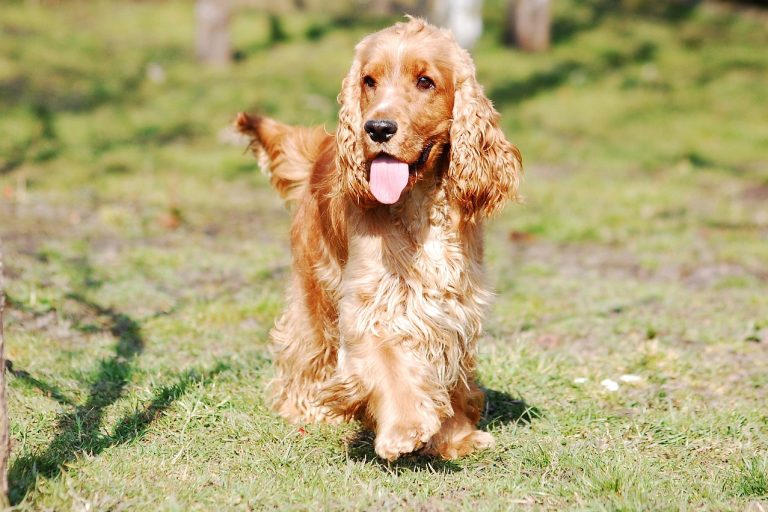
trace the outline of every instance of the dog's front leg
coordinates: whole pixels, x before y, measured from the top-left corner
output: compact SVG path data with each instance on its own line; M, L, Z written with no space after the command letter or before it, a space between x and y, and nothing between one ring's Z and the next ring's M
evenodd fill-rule
M376 433L375 451L381 458L392 461L404 454L413 452L425 445L440 428L444 418L451 415L450 397L444 387L438 383L433 371L416 353L408 349L409 344L399 340L373 336L365 336L355 340L347 338L339 355L339 379L357 391L344 393L347 399L351 398L358 412L364 410L363 419Z

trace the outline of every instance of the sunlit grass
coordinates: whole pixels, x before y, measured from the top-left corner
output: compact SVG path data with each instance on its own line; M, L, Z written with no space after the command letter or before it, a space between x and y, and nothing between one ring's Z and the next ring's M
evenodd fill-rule
M275 41L267 14L243 7L234 18L233 38L240 60L227 70L204 70L193 61L193 8L185 2L11 2L3 5L0 28L0 235L3 239L10 309L7 321L12 436L11 499L23 510L397 509L502 510L521 508L612 510L741 509L766 500L768 317L765 289L768 276L768 127L763 106L768 103L768 29L765 19L707 2L689 11L640 1L623 10L597 2L556 2L554 46L547 54L527 55L498 45L502 2L486 1L486 31L474 53L480 79L501 112L506 133L523 151L527 172L522 191L526 199L489 224L486 238L489 276L498 293L480 347L479 378L488 391L489 407L482 425L496 435L496 448L450 463L411 457L389 466L376 459L368 437L356 425L291 427L266 409L263 390L271 374L267 332L281 309L289 272L288 213L241 145L232 145L225 130L238 110L257 110L294 123L335 125L337 92L359 37L385 23L368 18L352 24L344 7L279 15L281 41ZM605 378L620 383L615 392L600 384Z

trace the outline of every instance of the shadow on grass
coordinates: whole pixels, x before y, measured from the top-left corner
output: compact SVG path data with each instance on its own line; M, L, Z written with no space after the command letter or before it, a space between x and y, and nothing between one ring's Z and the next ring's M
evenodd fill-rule
M504 105L510 103L517 103L534 97L545 92L559 87L575 77L591 77L606 74L628 65L651 61L657 53L657 46L652 42L646 41L623 53L615 50L607 50L603 52L593 62L588 62L573 60L566 60L554 63L549 69L538 71L524 79L510 82L496 87L488 94L496 105Z
M417 453L406 455L393 462L384 461L377 456L374 449L375 434L367 429L360 429L344 442L347 457L352 460L366 462L384 471L397 475L407 472L429 471L435 473L450 473L462 471L463 467L453 461L424 456ZM489 389L485 389L487 405L485 416L480 420L479 429L488 431L501 424L527 424L540 417L541 413L539 409L528 404L522 398L515 398L506 392Z
M374 433L368 430L361 429L345 442L347 457L352 460L368 463L386 472L397 475L407 472L417 472L424 471L442 473L451 473L463 470L461 466L452 461L448 461L433 457L424 456L417 453L405 455L392 462L385 461L378 457L374 450Z
M15 368L12 360L6 360L5 364L7 372L20 382L28 387L37 389L46 396L51 398L60 404L66 406L75 406L74 402L63 394L58 387L47 383L34 377L26 371Z
M193 385L210 381L216 375L229 367L219 361L211 370L203 372L190 370L179 375L174 383L155 390L152 401L142 410L128 415L118 421L112 435L105 435L102 429L105 410L122 396L134 370L134 361L143 350L145 345L140 325L128 315L99 305L76 293L67 296L89 309L103 321L104 329L109 331L117 340L114 356L100 360L86 400L82 405L76 406L55 387L35 378L27 372L9 367L13 375L29 386L35 387L53 398L63 405L74 406L74 410L61 414L56 422L56 434L45 451L35 455L18 456L9 470L9 496L12 504L16 505L22 502L39 478L52 479L64 472L67 464L77 459L80 454L96 455L110 447L124 443L140 436L157 417ZM85 276L90 267L85 264Z
M233 58L237 61L242 61L255 54L269 50L278 44L294 42L301 40L318 41L330 34L337 31L363 30L373 32L381 29L395 22L404 20L401 16L382 16L358 13L354 14L339 14L326 19L322 19L309 25L303 33L289 34L285 29L279 15L272 14L268 15L268 27L266 39L235 50Z
M618 2L614 0L587 0L581 2L582 8L586 10L586 14L580 17L571 15L565 16L558 16L553 19L551 28L552 40L553 45L565 44L580 33L595 29L610 15L625 17L629 16L659 19L671 24L676 24L684 21L690 17L700 2L696 0L679 0L668 2L641 2L634 6L627 6L625 2Z
M590 2L584 2L583 5L588 6L589 14L583 19L573 16L568 16L556 17L552 20L551 33L552 45L565 44L580 33L591 30L596 28L608 14L612 12L612 7L616 5L615 0L595 0Z
M572 80L577 82L587 78L594 79L630 65L652 61L657 53L657 45L650 41L641 41L633 48L621 53L615 49L608 49L597 54L595 59L568 59L560 61L553 61L544 54L541 58L552 61L548 68L533 73L524 79L502 84L489 91L489 97L498 105L517 103L534 97L549 90L555 89ZM623 19L630 17L640 17L657 20L672 25L678 25L691 17L699 3L699 0L679 0L671 2L640 2L633 5L627 2L617 2L613 0L589 0L581 3L581 15L575 15L571 12L554 18L551 29L553 46L566 44L580 33L595 30L608 18ZM491 22L495 29L501 31L501 26Z
M63 149L63 144L55 128L59 114L86 114L107 105L112 107L138 103L141 99L141 86L147 79L147 65L154 61L167 62L184 59L187 52L182 46L152 47L136 64L111 68L107 65L96 69L89 65L69 66L62 64L37 65L35 75L19 71L14 75L0 79L0 109L26 109L39 127L32 136L17 142L0 157L0 175L9 173L27 163L40 163L56 158ZM181 124L166 130L151 128L137 134L122 144L142 144L148 141L163 144L190 136L188 124ZM100 61L99 56L84 57L80 62ZM110 148L96 147L97 153ZM28 34L22 37L31 37L37 34ZM108 146L110 142L104 142L101 146Z
M493 429L496 425L513 424L528 424L542 416L541 412L537 407L529 405L525 400L520 397L516 398L506 392L490 389L484 389L486 396L486 412L479 425L481 429L486 430Z
M215 375L230 368L225 363L219 362L211 369L204 372L189 369L177 377L174 383L161 387L154 391L152 401L142 409L125 416L117 422L112 434L104 435L101 431L101 419L105 407L116 401L115 393L108 393L101 397L94 398L93 390L103 388L106 383L97 380L92 387L92 393L87 402L73 411L62 415L57 422L57 434L46 450L38 455L27 455L17 458L9 470L9 494L12 505L16 505L22 502L39 478L52 479L66 471L66 465L77 459L79 454L98 455L106 449L128 442L141 436L155 420L192 386L209 382Z

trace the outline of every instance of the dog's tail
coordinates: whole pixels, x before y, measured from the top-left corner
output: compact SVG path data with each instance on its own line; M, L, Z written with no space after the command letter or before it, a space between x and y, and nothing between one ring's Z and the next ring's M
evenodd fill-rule
M327 138L331 136L321 127L310 128L289 126L269 118L239 113L235 122L237 130L251 138L250 148L258 159L260 167L269 174L271 182L288 205L293 205L301 198L308 184L312 169Z

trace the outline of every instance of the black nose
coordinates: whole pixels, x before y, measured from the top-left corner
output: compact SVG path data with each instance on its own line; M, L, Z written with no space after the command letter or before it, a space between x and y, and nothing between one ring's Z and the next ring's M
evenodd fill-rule
M365 130L373 141L381 143L389 140L397 131L397 122L390 120L368 120L364 126Z

